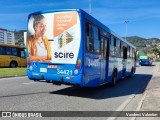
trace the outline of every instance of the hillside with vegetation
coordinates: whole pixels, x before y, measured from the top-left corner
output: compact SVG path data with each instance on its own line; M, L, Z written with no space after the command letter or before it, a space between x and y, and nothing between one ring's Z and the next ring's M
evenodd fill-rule
M149 39L143 38L136 36L133 36L125 38L131 43L137 47L137 51L145 53L147 55L157 58L160 56L160 39L156 38L151 38Z

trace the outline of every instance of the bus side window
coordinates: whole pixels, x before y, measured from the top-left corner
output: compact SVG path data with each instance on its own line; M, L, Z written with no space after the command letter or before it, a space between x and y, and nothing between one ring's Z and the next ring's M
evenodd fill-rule
M120 44L120 41L121 40L117 39L116 40L115 53L116 57L121 57L121 51L120 46L121 48Z
M12 55L17 56L17 48L12 48Z
M130 58L130 46L127 45L127 58Z
M123 59L127 59L127 47L123 46Z
M5 55L5 47L4 46L0 46L0 55Z
M92 27L90 23L86 22L86 50L89 52L93 52L94 50L94 42L92 38Z
M122 41L120 39L120 46L119 51L120 49L119 53L121 58L123 57L122 54L123 50L122 52Z
M25 58L25 54L24 51L19 52L21 53L21 58Z
M123 51L124 53L123 48L123 42L121 40L121 57L123 57Z
M11 47L6 47L6 53L7 55L11 55Z
M132 52L133 54L132 50L133 50L131 46L130 49L130 58L133 59L133 55Z
M100 40L101 38L100 42L101 41L100 47L101 57L103 59L109 58L108 57L109 52L108 54L109 49L108 45L109 41L109 38L108 38L101 36Z
M24 49L18 48L18 57L25 58L25 54Z
M100 39L99 34L99 30L96 26L92 25L92 32L94 43L94 53L99 53L100 51L100 42L99 37Z
M136 53L137 53L135 49L133 49L133 56L135 61L137 61L137 58Z
M101 58L104 59L105 57L105 50L104 41L105 43L104 37L101 37L101 39L100 49L101 53Z
M114 38L115 37L111 36L110 43L110 55L113 56L115 55L114 48Z

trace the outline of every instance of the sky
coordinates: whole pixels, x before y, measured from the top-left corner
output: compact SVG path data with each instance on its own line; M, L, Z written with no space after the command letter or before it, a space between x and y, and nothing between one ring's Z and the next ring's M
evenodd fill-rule
M89 13L89 1L91 1L91 15L108 27L120 36L123 37L126 35L127 37L132 36L137 36L145 38L160 38L160 0L0 0L0 28L2 28L6 29L10 31L19 30L27 30L28 15L33 12L50 10L59 9L70 9L79 8ZM129 21L126 25L125 21ZM126 26L127 28L127 33L126 30Z

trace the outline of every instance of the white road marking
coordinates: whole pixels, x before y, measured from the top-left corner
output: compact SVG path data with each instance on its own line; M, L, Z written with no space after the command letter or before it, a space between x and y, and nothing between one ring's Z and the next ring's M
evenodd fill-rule
M21 83L27 85L37 83L35 82L29 82L25 83Z
M144 100L148 92L147 90L146 90L141 99L137 107L136 111L140 111ZM131 120L136 120L136 117L132 117Z
M126 107L136 95L136 94L139 90L138 88L138 90L133 93L135 94L130 95L117 109L114 111L123 111ZM112 112L114 113L110 116L118 116L120 114L118 112L114 112L116 113ZM110 117L106 120L113 120L117 119L117 117Z
M16 77L16 76L15 77L6 77L6 78L4 77L4 78L2 77L2 78L0 78L0 81L2 81L2 80L9 80L9 79L13 79L13 80L21 79L21 78L27 78L27 76ZM14 79L13 78L14 78Z

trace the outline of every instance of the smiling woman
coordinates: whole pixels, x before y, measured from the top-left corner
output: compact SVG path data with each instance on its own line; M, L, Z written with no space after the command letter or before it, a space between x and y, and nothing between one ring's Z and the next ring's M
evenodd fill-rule
M46 21L43 15L39 14L37 15L33 15L33 27L35 31L34 35L32 35L29 37L27 43L28 41L28 49L30 57L28 58L29 60L40 61L51 60L50 42L49 44L48 39L45 35L44 35L46 31Z

